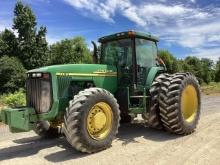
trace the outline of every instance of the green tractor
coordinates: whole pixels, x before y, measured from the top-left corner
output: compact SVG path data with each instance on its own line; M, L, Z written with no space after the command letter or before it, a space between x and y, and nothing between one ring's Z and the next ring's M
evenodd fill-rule
M99 38L100 46L99 52L96 45L93 41L94 48L93 64L70 64L50 66L32 70L27 72L26 89L27 107L7 108L2 111L0 117L1 121L9 126L11 132L23 132L33 130L40 136L54 136L58 135L60 131L64 133L68 142L76 149L82 152L93 153L110 147L113 140L117 134L120 122L131 122L134 117L141 113L144 122L150 127L164 129L172 133L183 135L191 134L195 129L199 119L200 113L200 90L197 79L190 73L180 73L170 74L166 73L166 67L162 60L157 57L157 46L158 38L149 34L132 31L126 31Z

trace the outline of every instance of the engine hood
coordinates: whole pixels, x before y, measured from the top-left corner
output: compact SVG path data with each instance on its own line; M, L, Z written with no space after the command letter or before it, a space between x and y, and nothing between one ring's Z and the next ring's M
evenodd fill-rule
M94 74L116 74L117 68L113 66L101 64L66 64L62 65L56 65L48 66L40 68L35 69L28 71L28 73L39 72L47 72L58 75L61 74L80 74L84 75L89 74L92 76Z

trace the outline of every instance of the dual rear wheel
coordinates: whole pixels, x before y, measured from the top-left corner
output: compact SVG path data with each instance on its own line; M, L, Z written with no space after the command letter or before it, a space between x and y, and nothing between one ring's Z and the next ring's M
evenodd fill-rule
M150 91L152 95L151 98L151 102L154 103L150 105L150 112L149 123L151 127L155 127L157 128L162 127L171 132L177 134L188 134L192 133L195 129L197 125L199 118L200 114L201 100L199 85L197 80L192 74L188 73L177 73L172 75L168 74L163 74L157 77L153 83Z

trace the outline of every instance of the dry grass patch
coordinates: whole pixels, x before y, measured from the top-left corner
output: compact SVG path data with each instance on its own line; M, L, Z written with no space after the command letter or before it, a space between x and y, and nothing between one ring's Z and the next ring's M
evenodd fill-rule
M219 83L213 82L209 83L211 84L203 84L201 87L203 93L207 95L220 95L220 81Z

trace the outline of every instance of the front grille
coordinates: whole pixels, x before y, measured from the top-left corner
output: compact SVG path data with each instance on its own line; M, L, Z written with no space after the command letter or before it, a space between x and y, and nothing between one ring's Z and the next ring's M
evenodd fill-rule
M67 76L63 77L64 76L59 76L57 77L58 83L58 97L61 98L65 98L66 96L65 97L66 92L65 94L66 91L66 88L69 87L72 80L72 77L71 76Z
M45 80L41 78L28 78L26 82L26 90L27 106L32 107L34 108L37 113L41 113L49 111L51 103L51 87L50 82L49 80Z

